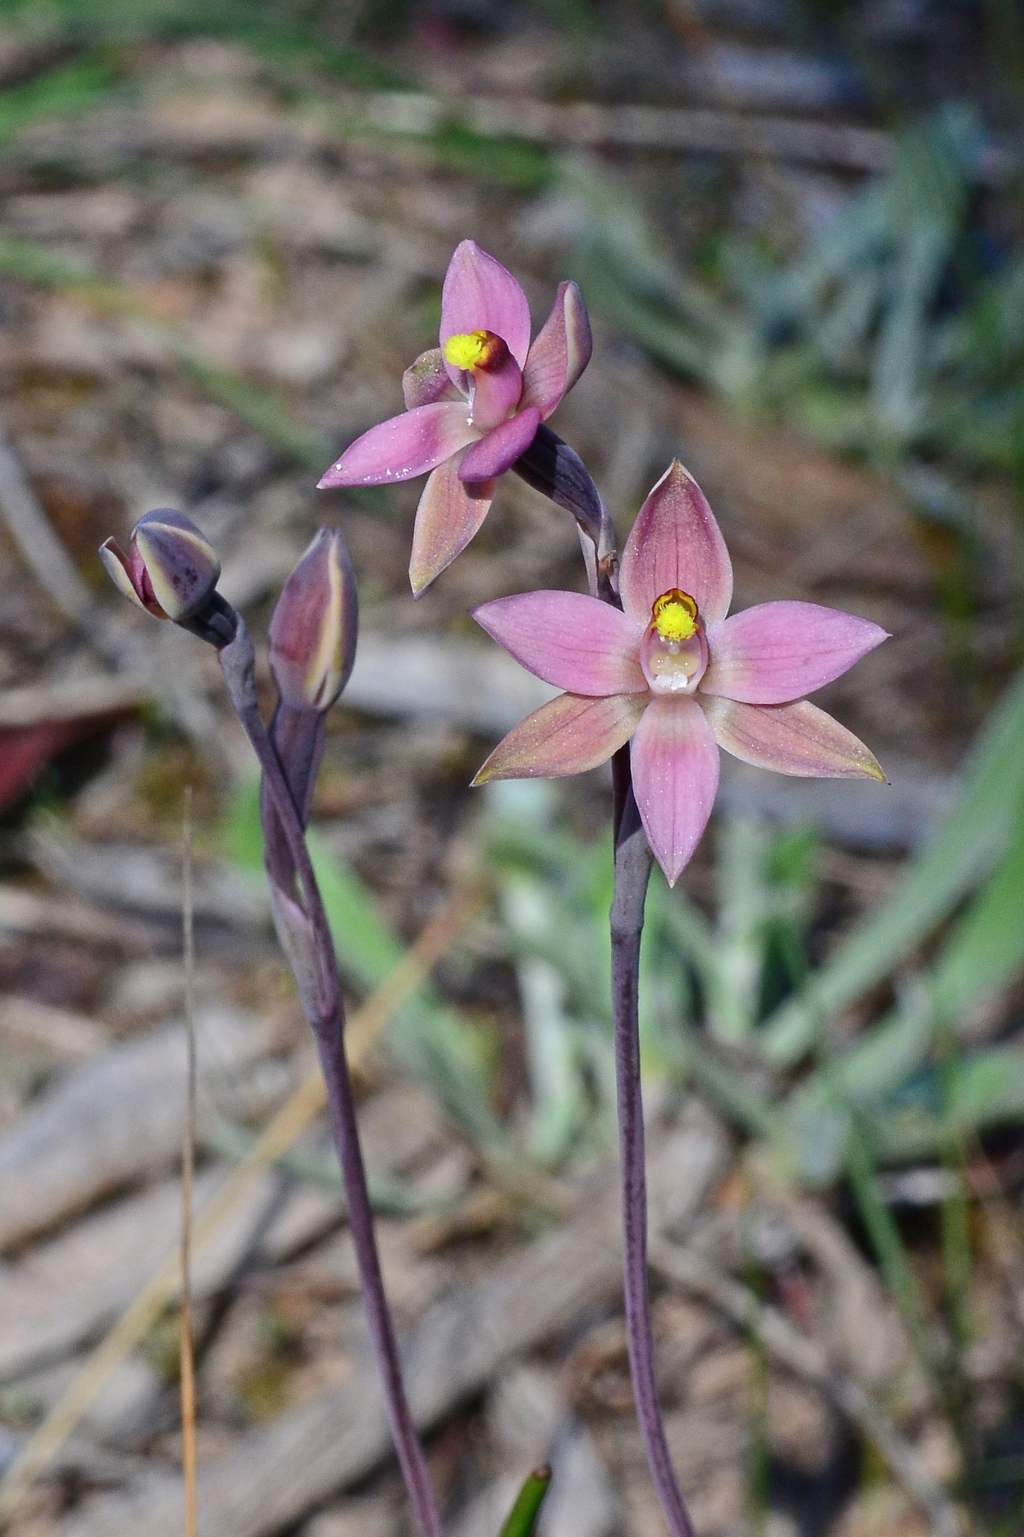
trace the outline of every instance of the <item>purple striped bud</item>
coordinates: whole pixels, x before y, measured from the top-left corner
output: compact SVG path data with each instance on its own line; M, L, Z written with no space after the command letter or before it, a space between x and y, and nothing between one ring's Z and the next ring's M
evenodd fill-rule
M331 707L349 679L355 656L358 617L355 579L342 533L321 528L287 581L279 599L268 632L270 663L283 703L294 708L322 712Z
M188 619L206 606L213 595L220 575L220 559L199 528L181 513L171 509L159 509L146 514L132 530L127 555L111 537L101 546L99 553L108 573L122 594L152 615L179 623Z

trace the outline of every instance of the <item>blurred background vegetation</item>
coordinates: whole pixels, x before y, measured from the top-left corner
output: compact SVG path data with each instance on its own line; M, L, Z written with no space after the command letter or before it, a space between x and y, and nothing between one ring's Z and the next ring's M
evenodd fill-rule
M739 602L803 595L875 617L895 638L825 700L891 769L888 793L783 789L736 771L683 891L652 890L645 956L644 1037L651 1100L667 1116L694 1091L731 1128L740 1183L762 1173L825 1204L884 1280L950 1448L936 1473L977 1533L1017 1532L1024 1508L1024 1041L1024 541L1023 12L1015 0L278 0L6 0L0 8L0 278L5 596L0 605L0 713L6 881L166 923L175 892L145 888L146 856L175 845L183 785L192 784L210 870L259 873L256 794L210 672L183 636L152 636L104 592L94 546L164 501L187 509L225 550L226 584L260 632L287 569L319 520L339 520L354 550L365 623L359 670L334 724L314 820L338 949L355 996L372 991L452 886L482 870L494 899L487 920L388 1026L389 1061L431 1091L474 1158L499 1181L571 1183L599 1165L615 1144L605 922L611 881L605 780L464 790L488 743L535 702L472 636L468 606L531 585L581 585L573 531L522 485L502 486L495 516L462 562L414 609L403 581L415 486L316 498L315 478L352 436L397 407L400 370L434 338L446 255L469 234L523 276L538 323L559 277L578 279L596 322L596 361L555 422L591 464L623 535L648 486L677 453L705 485L736 555ZM9 916L0 979L9 995L127 1025L114 1004L123 957L51 946ZM817 1490L798 1516L799 1532L872 1533L866 1462L838 1501ZM54 1065L7 1050L1 1125L15 1128L50 1082ZM207 1150L235 1157L253 1135L242 1113L219 1115ZM744 1532L769 1529L754 1435ZM382 1211L424 1213L423 1198L395 1181L377 1189ZM315 1149L294 1157L293 1176L330 1183L331 1162ZM769 1299L782 1284L756 1243L744 1261Z

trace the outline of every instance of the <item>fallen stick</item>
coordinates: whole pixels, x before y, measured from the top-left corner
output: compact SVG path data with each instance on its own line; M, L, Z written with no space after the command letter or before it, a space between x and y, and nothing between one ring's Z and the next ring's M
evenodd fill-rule
M97 605L32 490L4 429L0 423L0 512L27 566L64 617L94 637Z
M167 947L160 925L136 918L104 912L87 903L44 895L6 884L0 888L0 931L40 937L59 937L119 949L122 953L148 956Z
M67 681L52 681L0 691L0 729L22 729L57 721L75 721L125 713L136 710L152 695L152 685L147 679L133 676L93 674Z
M772 115L749 114L725 110L584 102L561 105L536 100L489 97L460 97L456 99L411 92L376 93L352 104L357 119L379 130L421 136L435 134L455 121L484 138L514 138L573 148L653 149L689 153L751 154L830 165L857 171L878 172L888 167L895 150L895 139L883 130Z
M23 164L58 158L102 164L148 156L185 156L268 151L304 155L361 131L430 139L456 124L483 139L518 139L558 148L644 150L690 154L752 155L873 174L889 168L896 151L896 138L886 130L816 119L718 109L587 102L559 104L523 97L451 96L409 91L347 94L338 108L306 113L277 112L201 114L179 112L174 102L150 114L105 116L90 135L72 134L63 126L42 126L24 133L13 151ZM1000 185L1014 170L1014 156L1001 146L990 145L980 159L979 180Z

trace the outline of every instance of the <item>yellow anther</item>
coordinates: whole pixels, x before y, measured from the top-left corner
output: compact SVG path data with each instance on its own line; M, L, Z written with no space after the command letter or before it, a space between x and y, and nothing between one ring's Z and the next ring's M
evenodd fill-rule
M444 349L444 355L447 361L457 368L464 370L469 370L482 364L487 360L492 348L492 334L485 330L479 330L472 333L454 335L450 337Z
M671 643L680 643L691 638L697 632L697 605L692 597L678 589L672 589L656 599L652 609L652 621L654 629L662 640Z

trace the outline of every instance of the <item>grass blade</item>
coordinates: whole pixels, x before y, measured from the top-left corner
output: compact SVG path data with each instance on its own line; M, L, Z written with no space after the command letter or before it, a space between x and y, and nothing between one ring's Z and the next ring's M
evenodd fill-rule
M545 1465L532 1472L525 1481L502 1530L501 1537L532 1537L540 1511L551 1481L551 1468Z
M762 1036L763 1050L770 1061L781 1066L795 1062L812 1046L820 1022L851 1004L880 981L951 913L958 902L989 873L1004 849L1014 827L1024 788L1024 672L1020 674L989 717L969 757L963 790L948 817L910 868L895 894L868 917L829 963L819 970L800 996L779 1008L766 1024Z

